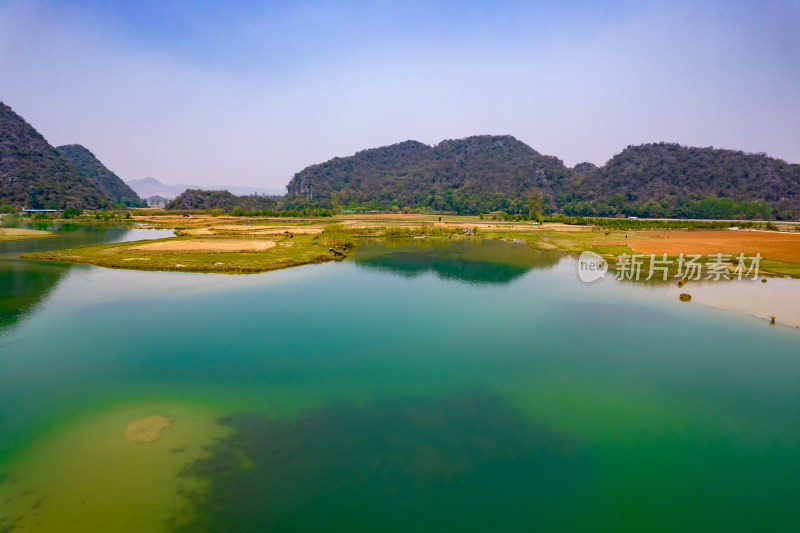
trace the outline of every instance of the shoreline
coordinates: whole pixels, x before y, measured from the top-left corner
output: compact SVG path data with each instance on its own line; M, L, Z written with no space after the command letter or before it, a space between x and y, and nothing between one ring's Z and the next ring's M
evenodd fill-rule
M795 279L777 278L761 278L768 279L767 283L762 283L761 279L756 280L702 282L689 282L680 288L675 285L670 286L665 292L676 299L680 293L689 293L692 298L691 302L711 308L733 311L770 322L774 316L776 325L781 325L796 329L800 328L800 281Z
M0 242L4 242L39 239L55 237L56 236L54 232L43 230L36 230L16 228L0 228Z

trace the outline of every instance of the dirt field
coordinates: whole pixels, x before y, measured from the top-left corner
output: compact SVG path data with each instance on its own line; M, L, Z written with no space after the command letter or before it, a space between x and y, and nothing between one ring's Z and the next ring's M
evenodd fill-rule
M363 219L376 219L403 220L415 220L436 218L436 215L392 213L367 213L363 214L348 214L343 217L356 220Z
M211 240L207 241L197 240L180 240L176 241L167 241L145 244L129 248L132 250L149 251L200 252L254 252L266 250L275 246L276 242L270 241L223 240Z
M636 234L653 238L645 239L627 239L612 241L602 241L602 244L611 244L628 245L635 251L647 254L660 254L665 253L676 256L681 253L706 255L720 253L737 255L742 253L749 257L758 253L764 258L792 262L800 262L800 233L796 234L762 231L671 231L669 232L637 232Z
M22 240L54 236L53 233L49 231L45 231L13 228L0 228L0 241L11 240Z
M262 226L246 225L224 224L211 226L211 230L217 230L238 231L251 234L282 234L286 232L297 234L318 234L322 232L324 228L320 226Z
M321 234L324 228L320 226L264 226L246 225L218 224L218 225L182 230L182 235L195 235L193 236L229 234L234 233L244 235L282 235L287 232L293 234Z

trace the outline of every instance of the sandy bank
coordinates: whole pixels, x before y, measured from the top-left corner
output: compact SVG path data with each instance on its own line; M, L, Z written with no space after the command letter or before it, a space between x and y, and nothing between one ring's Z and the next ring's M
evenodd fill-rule
M165 241L140 245L130 248L131 250L148 251L200 252L253 252L264 251L275 246L275 242L271 241L227 240L177 240L175 241Z

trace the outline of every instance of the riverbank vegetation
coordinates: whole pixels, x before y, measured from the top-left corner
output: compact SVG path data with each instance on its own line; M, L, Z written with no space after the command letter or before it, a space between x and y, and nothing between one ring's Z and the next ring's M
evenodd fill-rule
M694 253L692 246L709 245L703 253L761 253L761 272L785 276L800 277L800 255L792 251L800 249L800 235L796 232L785 231L793 228L764 223L743 223L738 231L727 231L731 224L709 221L639 220L570 217L546 218L541 222L499 220L497 216L415 215L389 214L349 214L330 217L238 217L205 213L189 216L159 213L119 220L144 228L173 229L177 236L167 239L95 246L57 251L28 254L24 258L89 264L113 268L196 272L250 273L343 259L364 239L495 239L523 242L538 250L574 254L589 250L601 255L611 264L612 270L620 255L667 253L669 258L676 258L674 236L684 236L677 242L686 247L685 253Z

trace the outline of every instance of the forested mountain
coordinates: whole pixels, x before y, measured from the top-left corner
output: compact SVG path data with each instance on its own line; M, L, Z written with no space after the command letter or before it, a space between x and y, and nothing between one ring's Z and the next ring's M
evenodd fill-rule
M93 153L83 146L77 144L58 146L57 150L70 160L82 173L93 181L114 203L137 207L145 207L146 203L127 184L95 157Z
M170 202L165 208L170 209L222 209L228 211L232 210L236 206L241 207L244 211L261 210L275 210L278 202L272 198L254 195L248 196L236 196L226 190L219 191L211 190L189 189Z
M764 155L722 149L688 147L665 142L630 146L600 167L582 162L570 170L556 157L543 155L513 137L485 135L445 141L430 147L415 140L368 150L307 167L292 178L280 206L274 197L235 195L227 191L188 189L167 206L176 209L225 209L262 210L320 208L363 210L430 210L472 214L502 211L513 214L528 214L531 205L540 205L542 213L560 212L569 215L710 218L775 218L787 220L800 217L800 166ZM141 205L140 197L84 147L74 144L55 149L27 122L0 102L0 204L34 208L103 208L118 203Z
M501 210L515 212L527 209L525 197L538 187L547 198L574 186L577 176L557 158L543 155L511 136L477 136L458 140L446 140L432 147L415 141L409 141L389 146L361 151L350 157L336 158L324 163L308 167L293 177L288 186L287 206L297 208L308 205L316 207L383 209L398 209L406 207L473 213Z
M770 213L779 218L788 219L800 215L800 166L760 154L712 148L687 147L676 144L654 143L628 147L609 161L602 167L591 169L584 173L574 201L565 203L561 208L568 214L592 214L603 215L616 213L620 208L628 214L640 216L673 216L723 218L732 216L770 218ZM592 213L581 213L587 209Z
M16 207L43 208L99 208L109 206L109 200L102 190L56 149L52 146L29 124L9 107L0 102L0 204L10 204Z
M291 178L285 203L290 208L308 207L395 210L414 208L474 214L500 210L512 213L527 213L526 198L538 189L541 195L543 211L588 216L677 216L695 218L796 218L800 213L800 166L758 154L710 148L696 148L664 143L629 146L601 167L584 162L569 170L558 158L542 155L511 136L479 136L458 140L446 140L432 147L413 141L368 150L308 167Z

